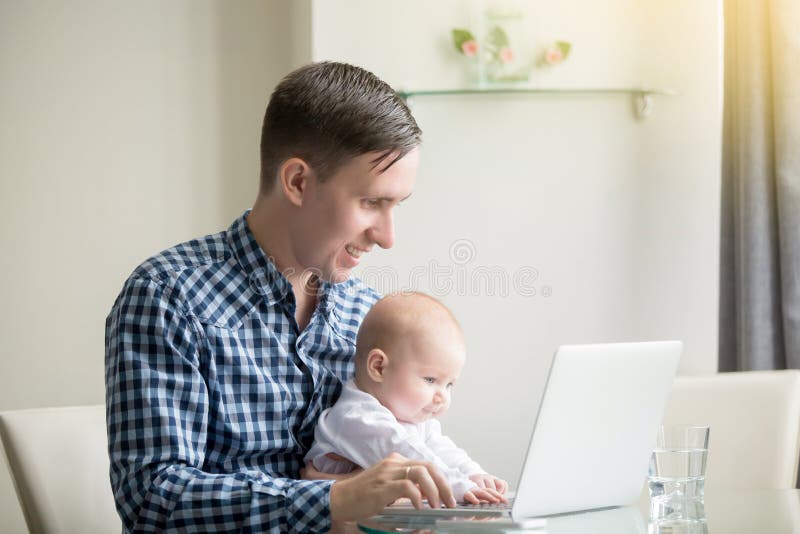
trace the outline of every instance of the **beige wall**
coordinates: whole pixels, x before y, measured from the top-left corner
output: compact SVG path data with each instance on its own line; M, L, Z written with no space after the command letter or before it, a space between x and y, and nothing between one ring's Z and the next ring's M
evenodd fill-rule
M223 228L252 203L257 188L259 127L271 88L290 66L289 4L281 0L222 2L187 0L131 2L97 0L25 2L16 0L0 2L0 242L3 247L0 322L0 410L43 406L103 403L103 322L127 274L143 259L174 243ZM0 531L16 532L22 525L8 478L0 468Z
M126 276L143 259L179 241L219 230L250 205L257 189L259 127L270 90L289 66L288 6L279 0L224 3L190 0L165 2L3 2L0 6L0 117L0 209L3 257L0 381L0 409L103 402L103 321Z

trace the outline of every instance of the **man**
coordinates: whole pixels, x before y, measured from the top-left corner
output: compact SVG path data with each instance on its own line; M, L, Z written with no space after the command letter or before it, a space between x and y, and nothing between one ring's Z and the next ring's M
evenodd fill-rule
M378 296L349 274L373 245L388 249L394 244L393 209L411 194L416 179L421 131L404 103L389 86L365 70L341 63L321 63L298 68L278 84L267 107L262 131L260 191L253 207L223 232L178 245L147 260L129 277L106 322L107 417L112 488L126 531L326 531L333 523L371 516L398 497L409 497L419 507L424 496L434 505L455 504L446 481L434 467L392 455L379 464L343 480L299 480L318 414L334 402L344 381L352 376L356 333L364 316Z

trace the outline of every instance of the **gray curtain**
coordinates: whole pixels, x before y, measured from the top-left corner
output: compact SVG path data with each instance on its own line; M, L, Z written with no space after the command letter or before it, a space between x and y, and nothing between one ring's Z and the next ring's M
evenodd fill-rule
M719 370L724 371L800 368L800 0L725 0L724 93L719 322Z

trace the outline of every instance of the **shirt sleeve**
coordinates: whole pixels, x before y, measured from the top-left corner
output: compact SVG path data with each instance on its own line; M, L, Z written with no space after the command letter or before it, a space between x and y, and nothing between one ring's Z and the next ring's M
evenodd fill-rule
M126 532L185 531L196 532L284 532L289 531L306 532L325 531L330 528L330 481L310 481L271 477L258 470L233 473L211 473L203 470L206 454L209 396L200 368L197 343L199 332L167 287L149 279L133 277L126 284L106 321L106 383L107 419L112 491Z
M470 458L466 451L460 448L448 437L443 435L441 429L441 423L437 420L431 420L427 422L427 432L426 441L431 448L449 467L457 470L467 477L476 474L483 474L485 472L480 465Z
M325 427L328 435L323 438L335 447L335 452L362 467L367 468L379 462L391 453L396 452L407 458L411 459L431 462L439 469L449 482L457 500L462 500L464 492L476 485L458 470L450 467L426 442L421 435L409 432L399 424L390 413L377 411L364 412L357 410L347 410Z

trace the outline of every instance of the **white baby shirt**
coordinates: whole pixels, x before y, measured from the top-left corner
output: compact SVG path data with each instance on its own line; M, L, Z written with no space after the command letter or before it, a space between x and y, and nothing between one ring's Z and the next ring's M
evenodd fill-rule
M477 486L467 477L486 472L451 440L442 434L440 421L433 419L417 424L399 422L390 411L371 395L358 389L352 380L344 385L341 396L335 404L320 415L315 431L315 442L305 458L306 462L312 461L317 470L328 473L346 473L358 466L366 468L377 463L394 451L411 460L427 461L436 465L447 479L453 490L455 498L461 501L465 492ZM324 455L334 453L350 460L346 462L334 460Z

